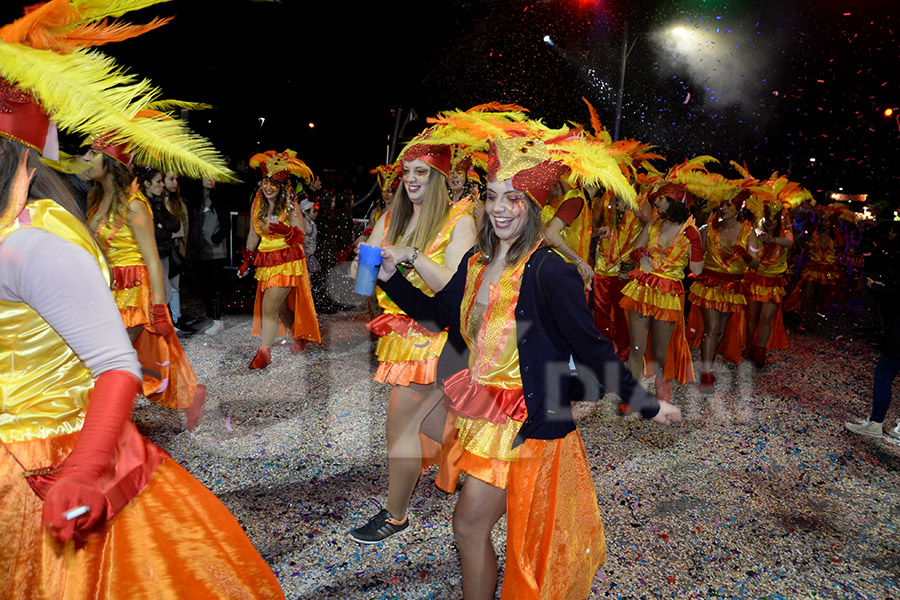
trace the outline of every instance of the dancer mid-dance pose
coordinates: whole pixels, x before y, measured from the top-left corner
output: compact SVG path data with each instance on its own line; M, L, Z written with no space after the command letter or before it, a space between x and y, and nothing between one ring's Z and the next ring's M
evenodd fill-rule
M658 218L645 225L630 259L639 265L629 273L630 281L622 291L621 305L627 312L631 346L627 362L630 373L639 380L644 371L645 362L649 362L655 375L656 398L668 401L671 397L669 380L675 379L684 384L694 380L692 362L684 331L684 291L682 283L687 267L696 275L702 272L704 264L700 235L684 201L691 199L691 195L682 185L668 183L649 194L655 203ZM649 343L650 361L644 361Z
M458 328L470 351L469 367L444 380L464 453L456 463L469 475L454 511L453 528L461 558L462 594L467 600L494 599L499 569L490 534L501 515L507 514L506 557L502 599L587 598L597 568L605 560L605 541L590 467L566 397L556 395L563 385L547 379L555 366L568 364L570 354L593 370L634 410L664 426L681 420L679 409L647 396L617 358L610 345L593 327L578 269L542 243L541 207L566 167L552 157L540 139L498 139L491 147L485 212L474 252L467 253L454 277L433 298L419 290L397 271L397 265L416 256L412 248L387 247L379 278L388 294L421 323Z
M196 377L178 340L166 305L165 278L157 250L152 212L148 202L139 190L130 169L132 157L123 144L112 144L109 136L98 136L93 142L93 147L80 157L87 166L84 176L95 184L88 197L88 223L100 242L113 270L112 292L144 371L143 392L148 398L170 408L187 410L187 429L194 429L199 422L206 393L205 387L197 384Z
M692 346L699 345L701 350L700 390L703 394L715 392L715 378L713 366L717 353L722 352L732 361L740 362L745 325L740 320L747 302L743 278L748 269L752 270L758 263L759 244L751 222L743 213L744 202L749 196L749 192L740 191L732 201L721 202L711 213L707 225L701 229L705 251L704 258L705 268L691 288L689 298L692 305L689 319L690 341ZM726 344L731 346L731 352L725 349Z
M259 189L254 197L251 210L251 227L242 253L244 260L238 271L239 276L245 275L251 263L256 266L257 289L254 310L253 336L262 335L262 344L249 365L249 369L264 369L272 363L271 347L283 323L294 340L290 352L301 352L310 340L322 343L311 291L310 279L304 252L305 223L290 177L295 176L308 183L313 179L311 170L290 149L282 153L271 151L253 156L250 162L251 167L260 168L263 176Z

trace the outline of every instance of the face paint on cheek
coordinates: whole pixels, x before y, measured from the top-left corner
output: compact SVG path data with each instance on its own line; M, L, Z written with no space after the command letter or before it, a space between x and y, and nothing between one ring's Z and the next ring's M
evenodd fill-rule
M509 203L510 211L515 218L519 218L525 212L526 208L525 204L526 200L521 198L512 199Z

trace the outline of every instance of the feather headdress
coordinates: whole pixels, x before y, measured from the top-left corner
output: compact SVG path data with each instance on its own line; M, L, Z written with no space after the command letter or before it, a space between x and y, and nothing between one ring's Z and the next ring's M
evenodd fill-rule
M272 150L254 155L249 162L249 167L261 169L263 177L273 179L282 183L287 183L292 175L309 184L313 179L313 174L310 168L301 160L296 157L296 152L287 148L284 152L280 153Z
M137 116L143 111L162 107L199 106L160 100L161 91L150 82L128 73L111 58L89 47L129 38L163 25L167 20L157 20L145 26L132 26L119 23L107 24L105 19L159 3L165 0L52 0L28 11L25 16L0 30L0 76L20 90L32 95L58 126L70 133L92 139L100 135L107 135L112 143L123 145L141 163L194 178L205 177L220 181L235 180L234 176L209 141L193 132L182 122L173 118L150 118Z

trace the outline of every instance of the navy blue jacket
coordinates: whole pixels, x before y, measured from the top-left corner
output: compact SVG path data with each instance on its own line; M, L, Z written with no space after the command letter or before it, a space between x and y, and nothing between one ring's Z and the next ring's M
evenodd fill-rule
M526 263L515 313L520 368L527 411L527 417L514 444L518 445L525 439L560 439L575 430L569 393L572 382L568 358L573 355L580 372L592 372L606 389L615 393L634 410L646 418L655 417L660 404L638 384L616 355L610 343L594 328L592 316L584 300L583 281L575 267L549 248L543 247L535 251ZM446 327L459 331L461 309L471 251L464 256L455 274L445 287L433 297L429 297L413 286L398 272L386 282L378 282L384 291L411 317L430 330L439 331Z

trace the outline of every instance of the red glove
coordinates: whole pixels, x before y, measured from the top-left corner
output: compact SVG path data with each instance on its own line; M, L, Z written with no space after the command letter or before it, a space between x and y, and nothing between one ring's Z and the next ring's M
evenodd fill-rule
M153 328L158 335L165 336L174 333L174 329L170 319L168 310L165 304L154 304L151 309L151 315L153 319Z
M237 272L238 277L243 277L246 275L250 265L255 258L257 254L256 250L251 251L246 248L243 248L239 251L243 258L243 261Z
M641 259L644 257L649 256L649 253L645 247L636 247L629 255L630 259L636 264L640 264Z
M700 234L696 227L689 227L684 230L684 234L690 242L691 249L690 260L692 262L699 262L703 260L704 256Z
M286 243L290 245L297 245L303 243L303 233L299 228L289 226L279 222L273 222L275 223L270 223L268 228L270 233L278 235L283 235Z
M64 543L76 538L81 539L99 529L106 522L106 499L102 486L107 474L115 468L116 447L124 426L130 418L134 400L141 389L141 382L135 375L126 371L114 370L103 373L96 381L86 413L83 426L72 451L62 464L59 478L47 493L43 510L42 521L53 537ZM87 514L67 520L64 513L81 506L89 506Z
M743 246L736 246L733 251L736 255L748 265L753 262L754 258Z

